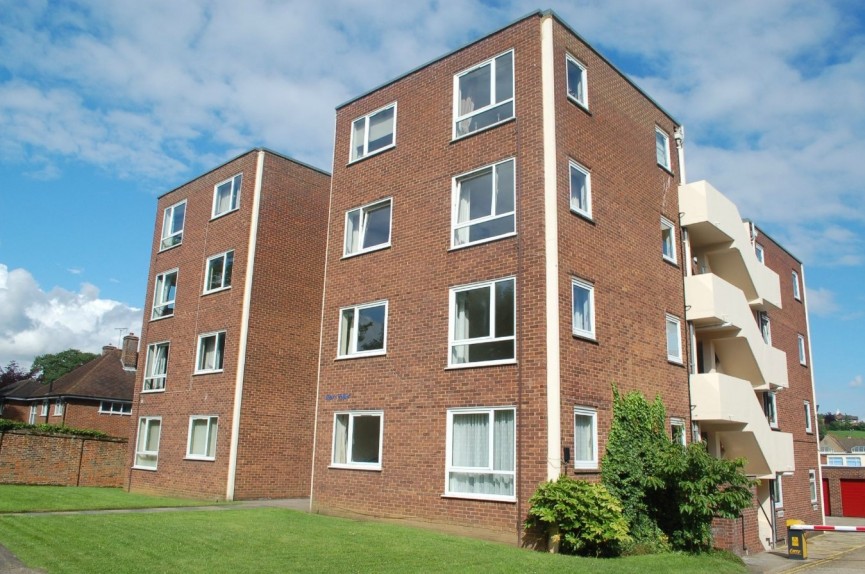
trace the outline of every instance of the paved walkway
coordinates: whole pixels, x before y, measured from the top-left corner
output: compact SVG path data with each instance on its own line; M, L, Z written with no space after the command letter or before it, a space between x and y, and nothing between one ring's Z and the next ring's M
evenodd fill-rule
M810 534L807 538L807 552L808 558L804 560L795 560L787 557L786 547L779 547L777 550L744 557L744 561L751 573L774 574L800 572L806 572L837 558L865 547L865 534L845 532L824 532L817 535ZM865 526L865 519L857 518L826 517L826 525Z

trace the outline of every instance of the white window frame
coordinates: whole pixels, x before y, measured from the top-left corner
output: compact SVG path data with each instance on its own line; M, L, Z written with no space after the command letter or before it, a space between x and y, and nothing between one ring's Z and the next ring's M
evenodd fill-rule
M341 359L385 355L387 351L387 331L389 308L387 299L373 302L339 308L338 346L337 351L337 358ZM361 310L383 306L384 310L384 317L381 349L363 350L358 350L358 337L359 333L358 324ZM343 316L346 311L353 311L351 325L346 325ZM348 348L343 352L343 337L348 337Z
M804 403L805 427L805 432L813 435L813 426L810 401L805 400Z
M233 272L233 267L235 250L229 250L207 258L205 268L203 293L208 294L229 289L231 288L231 276ZM222 275L220 279L220 285L211 289L210 285L213 273L213 266L220 258L222 261ZM229 257L231 258L232 273L226 274L226 267ZM228 275L227 284L226 283L226 275Z
M755 242L754 246L755 252L755 256L759 262L765 265L765 254L764 247L760 244Z
M214 415L194 415L189 418L188 438L187 442L186 459L193 460L213 461L216 457L216 442L218 434L218 416ZM196 421L201 421L205 421L206 427L204 442L205 450L203 454L193 452L193 428Z
M211 219L215 219L237 210L240 206L240 195L242 184L242 172L226 179L216 184L214 188ZM218 211L220 193L220 189L227 185L231 186L228 188L229 198L229 207L221 211Z
M755 311L755 318L762 337L767 346L772 344L771 331L771 321L767 312L763 311Z
M840 456L827 456L827 466L844 466L844 457Z
M199 334L197 340L196 350L195 369L194 374L206 374L223 372L224 368L226 331L222 330ZM214 363L211 368L202 363L207 359L203 354L205 341L212 338L214 339Z
M852 467L862 467L862 462L861 457L857 456L845 456L845 466Z
M46 400L43 400L41 404L40 417L44 417L48 416L49 410L49 405L50 401Z
M677 264L677 247L676 226L672 221L662 216L660 220L660 226L662 238L662 258L670 263ZM665 237L665 231L670 233Z
M670 137L664 130L657 126L655 128L656 158L657 165L668 171L672 172L671 164L670 145Z
M591 181L591 171L574 160L569 160L569 203L571 211L592 220L592 204ZM575 191L573 185L573 171L582 174L585 178L585 207L580 207L575 201Z
M801 301L801 296L799 278L798 272L792 269L791 275L793 294L794 299Z
M583 108L588 109L588 96L587 67L575 57L566 52L566 89L568 98ZM576 94L572 91L570 82L571 74L569 73L571 65L575 66L579 70L580 80L581 94Z
M852 447L850 452L853 453L865 453L865 446L859 445Z
M777 396L775 392L771 391L767 391L763 393L763 410L768 423L772 429L779 429L778 419Z
M35 402L31 402L30 407L28 418L28 424L36 424L37 415L38 409L38 403L34 401Z
M800 365L807 366L807 358L805 344L805 337L801 334L797 334L797 342L798 356Z
M392 102L352 121L351 126L349 164L377 154L395 147L396 143L397 123L397 102ZM393 108L393 115L391 135L392 140L390 144L369 152L369 143L370 121L373 117L392 108ZM363 148L361 154L355 155L356 150L355 137L356 132L355 125L359 122L363 122Z
M60 398L56 398L54 404L53 416L62 416L64 411L64 401Z
M393 201L391 197L372 202L354 209L348 210L345 215L344 226L344 243L343 258L351 257L387 248L391 246L393 214ZM367 234L369 213L375 211L384 207L387 204L389 208L388 231L388 237L387 241L364 248L363 245ZM350 219L354 213L358 214L358 247L355 251L350 251Z
M810 468L808 472L809 480L809 484L810 502L813 504L817 504L818 500L818 491L817 486L816 471Z
M159 444L161 440L162 420L161 416L139 417L136 444L135 458L133 468L137 469L153 471L157 470L158 462ZM146 450L145 448L154 422L158 422L159 434L157 437L155 450ZM143 461L153 459L153 464L144 464Z
M665 338L667 349L667 360L674 363L683 364L683 356L681 330L681 318L671 314L665 314ZM677 348L673 351L677 351L675 353L671 352L670 346L669 331L671 325L675 325L676 333L676 338Z
M165 208L163 218L163 225L161 233L159 252L181 245L183 236L183 229L185 226L185 217L187 200L185 199ZM183 206L183 221L180 230L172 232L171 230L174 226L174 222L177 210L181 206Z
M151 320L158 320L174 316L175 309L179 275L179 269L175 268L163 272L156 275L154 282L153 300L151 316ZM174 295L172 299L167 299L166 279L172 275L174 276Z
M454 75L453 84L453 111L452 136L454 140L492 128L516 117L515 100L515 54L513 48L494 56ZM460 95L459 84L460 78L486 66L490 66L490 104L482 108L472 110L463 114L460 110ZM496 86L496 60L510 53L511 57L511 97L497 101L495 92ZM503 106L510 102L513 114L488 125L468 131L472 119L476 116L500 106ZM466 131L461 134L460 122L465 122Z
M149 344L148 343L147 350L143 382L142 393L157 392L164 392L167 380L167 369L170 356L170 341L161 341ZM157 367L158 349L162 347L165 348L164 372L160 371L156 371Z
M455 408L447 410L446 451L445 486L444 496L449 497L482 500L516 501L516 468L517 464L516 451L517 420L515 407L511 406L500 407ZM471 467L460 467L452 464L453 456L453 418L455 414L487 414L489 418L488 450L489 460L485 466ZM511 477L514 490L514 495L503 495L450 491L450 473L483 474L497 474ZM513 470L494 470L493 465L495 430L495 415L496 411L511 411L513 415L513 430L514 440L511 446L513 455Z
M783 494L782 474L776 474L776 478L773 482L774 486L775 499L775 507L778 508L784 507Z
M687 446L687 433L685 421L684 419L677 417L671 417L670 421L671 441L677 442L683 446ZM676 429L679 429L679 433L678 442L676 439Z
M100 401L100 404L98 412L101 414L107 414L112 415L116 414L123 415L131 415L131 403L128 403L116 401Z
M595 304L594 285L586 281L576 278L572 278L571 283L572 287L571 291L572 297L572 333L574 336L596 340ZM577 303L576 292L578 289L588 293L588 311L589 329L587 330L577 325L577 318L576 307Z
M574 424L574 434L573 469L598 469L598 436L597 411L592 408L579 406L575 406L573 422ZM576 454L580 451L577 447L577 417L588 417L591 421L591 458L585 459L578 459Z
M512 276L499 279L452 287L449 294L449 322L448 335L449 339L448 354L448 368L466 368L516 363L516 279ZM489 291L490 303L489 323L487 327L488 335L483 337L457 339L455 334L457 313L456 296L459 292L487 287ZM485 361L472 362L467 359L463 362L454 361L455 347L465 345L467 352L469 346L473 344L498 342L512 340L514 354L513 358ZM514 316L513 335L508 335L496 337L494 331L496 323L496 305L495 301L496 285L508 281L513 282L514 301L513 318Z
M517 198L516 181L516 166L514 158L510 158L458 175L452 179L452 198L451 249L457 249L488 242L516 235L516 202ZM458 221L459 215L461 188L463 182L475 178L484 171L489 171L491 175L492 186L491 195L491 214L474 219L469 219L461 223ZM514 230L473 241L469 238L458 244L457 235L464 230L470 236L472 226L483 223L506 219L508 217L512 217ZM513 210L500 213L494 213L499 195L499 167L511 163L511 170L513 198Z
M333 426L332 454L330 468L343 468L367 470L382 470L384 413L380 410L361 410L359 411L339 411L334 413ZM354 431L355 419L363 417L379 417L379 430L377 462L369 462L353 461ZM337 443L338 436L337 427L339 417L347 417L345 442L343 446L345 457L345 463L336 461L339 449Z

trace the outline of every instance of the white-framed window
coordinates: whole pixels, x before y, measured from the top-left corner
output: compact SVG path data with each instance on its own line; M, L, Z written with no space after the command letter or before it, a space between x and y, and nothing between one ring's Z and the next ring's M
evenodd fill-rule
M847 456L849 457L845 457L845 465L852 467L861 467L862 465L861 461L861 457L855 456L857 457L851 457Z
M388 301L379 301L340 309L339 342L338 357L354 357L359 356L382 355L386 353L387 319Z
M215 460L216 450L216 442L218 426L218 416L191 416L190 418L186 458L198 460Z
M62 416L64 411L64 404L63 399L57 398L54 403L54 407L53 416Z
M783 494L782 475L777 473L775 480L769 480L770 493L770 497L775 501L775 507L780 508L784 506L783 499Z
M337 412L334 416L334 423L331 467L355 468L374 470L382 469L383 411L354 411L352 412Z
M799 334L797 336L797 340L798 356L800 364L804 366L807 365L807 361L805 345L805 339L803 335Z
M683 359L681 340L681 320L674 315L666 314L666 331L667 353L667 358L669 361L681 364Z
M865 453L865 446L859 445L851 447L851 452L853 453Z
M590 283L572 277L572 331L574 335L592 339L596 339L595 325L594 286Z
M793 270L791 273L792 287L794 299L801 300L800 290L799 277L797 271Z
M395 146L396 120L397 104L394 102L367 115L352 121L350 162L355 161L380 152Z
M452 247L459 247L488 241L515 234L515 184L514 159L509 159L453 178L452 223Z
M587 85L587 67L569 54L566 54L567 96L572 100L588 110Z
M233 266L234 250L225 252L207 258L206 267L204 291L205 294L226 289L231 287L231 282Z
M344 256L349 256L385 248L390 246L391 242L392 210L392 198L386 198L346 212L344 246Z
M809 401L804 401L805 429L806 433L813 433L812 417L811 410L811 405Z
M661 216L660 225L662 240L662 255L663 259L672 263L677 263L675 224L673 222Z
M569 166L570 210L588 218L592 218L591 205L591 179L590 170L571 160Z
M844 462L843 457L839 456L827 456L827 465L832 466L844 466Z
M157 466L161 426L161 417L139 417L138 434L136 442L136 447L134 468L152 470L156 470Z
M685 421L683 419L675 417L671 417L670 422L671 436L671 440L675 443L685 446L687 443L687 437Z
M445 495L468 498L511 501L515 499L515 409L511 407L498 408L483 408L449 409L447 413L447 430Z
M455 287L450 290L449 319L449 366L470 366L509 363L515 361L515 279L511 277L499 280Z
M48 415L49 411L49 401L47 400L43 400L41 406L40 416L44 417Z
M454 120L453 135L454 139L490 127L514 117L514 77L513 68L514 52L511 50L459 73L454 76Z
M773 392L763 392L763 401L764 413L769 424L773 428L777 429L778 427L777 411L776 394Z
M658 165L671 172L670 148L669 135L660 128L656 126L655 130L656 142L656 160Z
M165 389L167 374L167 368L170 342L160 342L148 345L146 358L143 388L142 392L157 391L161 391Z
M30 405L28 420L28 424L35 424L36 422L38 408L38 404L36 402L32 402Z
M198 340L196 360L196 374L219 372L223 370L225 338L225 331L218 331L199 335Z
M764 249L762 245L758 243L754 243L755 254L757 259L760 263L765 264L765 258Z
M771 345L771 325L768 313L764 311L756 311L756 320L764 341L767 345Z
M186 206L186 199L164 209L163 224L161 234L160 251L168 249L182 243L183 232Z
M594 469L598 467L597 413L595 409L579 406L574 408L574 444L573 469Z
M809 479L809 484L810 502L815 505L818 501L818 494L816 474L816 470L809 469L808 473Z
M104 401L100 401L99 412L101 414L112 414L127 415L131 414L132 404L126 402Z
M229 212L236 210L239 206L239 200L242 182L242 174L238 174L218 184L214 187L214 194L212 214L212 218L216 218Z
M174 316L177 285L178 269L173 269L157 275L155 281L151 320Z

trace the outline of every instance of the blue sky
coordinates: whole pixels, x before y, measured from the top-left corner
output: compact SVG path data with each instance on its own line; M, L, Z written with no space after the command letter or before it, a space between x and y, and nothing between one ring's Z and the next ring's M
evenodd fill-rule
M331 1L28 1L0 0L0 215L0 365L14 359L27 365L35 355L75 346L92 351L118 339L118 327L140 332L157 196L249 148L265 146L330 171L335 105L540 8L551 8L686 126L687 179L706 179L737 203L743 216L752 219L805 263L818 403L823 411L838 409L865 417L865 288L865 8L859 1L729 1L573 0L536 5L528 2L335 0Z

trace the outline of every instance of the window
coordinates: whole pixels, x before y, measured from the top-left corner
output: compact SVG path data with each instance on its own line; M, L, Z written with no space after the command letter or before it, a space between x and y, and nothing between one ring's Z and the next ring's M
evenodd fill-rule
M148 345L144 377L144 383L143 392L164 390L167 376L167 366L169 351L169 342L162 342Z
M212 218L216 218L238 208L240 191L242 182L242 174L239 174L216 185L214 191Z
M587 74L586 67L569 54L566 55L567 93L569 98L585 108L588 108L587 93Z
M99 414L114 414L127 415L131 414L132 405L129 403L106 401L100 401Z
M662 255L663 259L675 264L677 260L676 251L675 225L669 220L663 217L662 216L660 224L662 239Z
M765 264L765 259L764 250L763 246L758 243L754 244L756 258L760 263Z
M775 502L775 507L778 508L783 507L783 498L782 479L782 475L778 474L775 480L769 480L770 496Z
M377 355L386 354L387 300L373 303L344 308L340 310L339 342L338 357L347 357Z
M395 145L396 102L389 105L366 116L356 119L352 124L350 161L354 161L390 148Z
M578 279L572 279L573 328L573 335L595 339L594 298L594 288L591 284Z
M682 356L681 337L680 318L667 314L666 319L667 360L681 364L683 360Z
M515 279L509 278L496 281L452 288L450 292L450 349L449 366L472 364L497 364L515 361Z
M218 416L191 416L190 421L186 459L209 460L215 460L216 441L218 426Z
M195 374L203 373L220 372L223 370L223 365L225 338L225 331L199 335L198 342Z
M232 250L208 258L206 266L204 293L208 293L224 289L231 287L231 283L234 255L234 251Z
M770 320L767 312L761 311L757 311L756 314L757 323L764 341L767 345L771 345L771 329Z
M175 307L175 303L178 271L179 270L175 269L157 275L155 283L153 304L151 318L153 320L173 316Z
M656 160L658 165L671 172L670 148L669 143L669 136L664 131L657 127L655 128L656 141Z
M806 433L813 433L812 419L811 410L811 406L809 401L804 401L805 428Z
M54 407L54 413L53 411L54 416L62 416L64 411L64 405L63 400L59 398L55 400Z
M574 448L573 467L576 469L592 469L597 468L598 464L597 445L597 412L593 409L582 407L575 407L574 412Z
M570 210L591 219L591 191L590 172L585 168L575 162L569 162L570 202Z
M37 410L38 408L37 403L33 402L30 406L28 421L29 424L35 424L37 415Z
M483 242L515 233L515 193L514 160L510 159L454 178L452 215L453 223L452 245L456 247Z
M157 466L161 424L161 417L141 417L139 420L138 435L136 443L136 450L134 467L142 469L155 470Z
M777 429L778 427L777 413L776 396L774 392L763 392L763 401L764 413L769 424L773 428Z
M671 429L671 438L674 443L678 443L684 446L686 445L687 438L686 437L685 423L684 419L672 417L670 421Z
M41 405L41 409L40 416L44 417L48 415L49 411L49 402L48 400L44 400Z
M169 207L164 210L163 224L161 236L160 251L179 245L182 241L186 204L186 199Z
M807 361L805 347L805 339L802 334L797 335L798 355L799 360L800 364L804 366L807 365Z
M827 465L832 466L843 466L844 464L843 457L837 456L831 456L827 457Z
M343 412L335 414L334 423L332 458L332 466L381 470L381 464L383 423L383 412Z
M865 453L865 446L864 446L858 445L860 446L854 446L851 448L851 452L854 453Z
M860 467L861 465L861 458L859 457L846 457L846 466L855 467Z
M481 409L459 409L449 410L447 416L447 461L445 495L452 496L501 500L513 500L515 495L515 410L511 408L485 408Z
M801 300L800 291L799 278L798 274L795 270L791 272L792 285L793 291L793 295L796 300Z
M815 504L818 502L816 473L815 470L809 470L808 472L809 480L810 503Z
M514 117L514 93L513 50L503 54L456 75L454 79L454 139L497 124Z
M391 222L391 211L392 199L387 199L346 212L344 251L344 256L348 256L384 248L390 246Z

